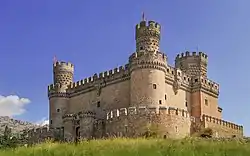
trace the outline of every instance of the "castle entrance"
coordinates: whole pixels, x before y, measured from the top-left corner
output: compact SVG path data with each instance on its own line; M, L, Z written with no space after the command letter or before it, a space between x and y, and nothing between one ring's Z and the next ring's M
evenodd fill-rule
M75 132L75 137L76 135L75 140L77 142L78 142L80 138L80 127L76 127Z

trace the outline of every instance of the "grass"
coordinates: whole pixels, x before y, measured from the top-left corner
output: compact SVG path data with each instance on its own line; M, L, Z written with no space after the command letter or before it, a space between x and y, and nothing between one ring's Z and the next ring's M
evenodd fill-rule
M0 156L250 156L250 143L246 143L234 140L235 141L221 141L203 140L193 139L175 140L153 139L130 139L116 138L118 139L100 140L94 140L87 142L82 142L78 145L62 143L63 144L53 143L46 143L27 148L23 147L15 149L11 149L5 150L0 151Z

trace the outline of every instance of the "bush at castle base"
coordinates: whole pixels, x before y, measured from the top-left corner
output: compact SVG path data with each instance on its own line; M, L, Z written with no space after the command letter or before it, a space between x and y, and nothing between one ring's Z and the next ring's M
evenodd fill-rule
M182 155L187 156L203 156L207 155L218 156L250 156L250 143L248 142L234 140L228 141L217 141L210 139L185 139L179 140L157 139L128 139L116 138L118 139L98 140L94 140L82 142L77 145L73 144L65 144L47 143L27 148L20 148L13 150L0 151L0 155L7 156L11 156L15 155L22 156L47 156L51 155L56 156L68 155L81 156L87 155L96 156L118 156L116 155L125 156L161 156L165 155L172 156Z

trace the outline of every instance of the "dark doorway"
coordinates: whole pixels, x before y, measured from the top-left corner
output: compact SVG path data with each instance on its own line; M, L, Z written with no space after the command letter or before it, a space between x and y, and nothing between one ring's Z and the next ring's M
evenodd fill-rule
M80 127L76 127L75 132L75 137L76 135L75 139L75 142L78 142L80 138Z

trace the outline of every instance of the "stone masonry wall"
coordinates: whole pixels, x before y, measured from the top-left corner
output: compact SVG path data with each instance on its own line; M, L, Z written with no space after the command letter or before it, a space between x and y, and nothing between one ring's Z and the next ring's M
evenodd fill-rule
M29 143L31 144L44 142L47 139L53 139L51 138L55 139L55 138L59 139L63 139L63 129L61 128L55 128L55 129L47 127L43 127L41 128L33 129L29 130L27 134L28 142Z
M202 119L203 125L204 123L205 128L210 128L215 132L212 134L216 137L230 137L228 138L235 137L243 137L243 126L237 125L233 123L225 121L220 119L205 115L203 115Z
M127 108L123 108L109 112L107 115L106 130L107 134L113 136L122 136L133 137L140 136L148 130L148 129L155 132L162 137L182 138L190 135L190 130L191 122L189 117L189 113L187 111L173 108L163 107L157 108L159 109L153 107L149 108L143 107L131 107Z

